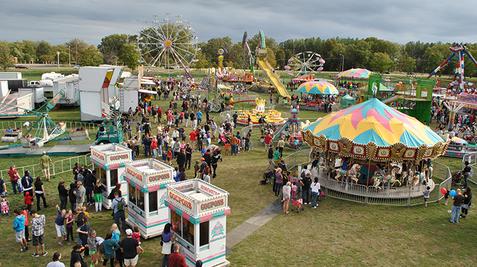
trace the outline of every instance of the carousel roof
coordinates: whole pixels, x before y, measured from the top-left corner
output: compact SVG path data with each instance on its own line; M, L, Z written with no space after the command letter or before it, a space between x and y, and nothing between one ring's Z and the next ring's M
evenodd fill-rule
M335 95L339 94L339 92L336 87L332 84L326 81L318 80L320 81L309 81L304 83L300 85L296 91L296 93L301 93L319 95Z
M372 72L366 69L358 68L353 68L339 73L338 76L338 78L360 79L368 79L370 74Z
M360 104L330 114L304 128L304 132L310 131L312 135L316 137L323 136L328 140L332 140L337 141L341 139L347 139L356 144L365 145L372 143L380 147L388 147L399 143L409 148L417 148L423 146L431 147L439 143L445 143L441 137L427 126L423 124L415 118L402 113L388 106L377 99L374 98Z

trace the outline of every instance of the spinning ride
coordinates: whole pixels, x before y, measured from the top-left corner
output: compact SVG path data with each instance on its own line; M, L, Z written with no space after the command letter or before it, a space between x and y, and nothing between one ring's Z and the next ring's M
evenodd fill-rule
M322 186L330 190L368 197L395 198L422 197L422 192L426 186L430 186L432 191L435 185L432 179L432 167L430 161L444 154L448 144L436 133L416 119L400 112L386 105L377 99L373 98L365 102L331 114L326 116L304 128L302 132L304 139L312 148L311 160L320 159L323 163L327 176L320 180Z
M256 125L263 123L266 123L274 125L283 125L287 120L281 117L281 112L272 109L267 111L265 109L265 100L258 98L257 97L256 101L256 107L253 111L245 110L238 110L238 116L237 123L243 125L247 125L251 124Z
M296 54L289 59L285 68L297 73L297 76L304 75L310 72L318 72L323 70L323 65L325 64L325 60L321 56L320 54L310 51L305 51Z

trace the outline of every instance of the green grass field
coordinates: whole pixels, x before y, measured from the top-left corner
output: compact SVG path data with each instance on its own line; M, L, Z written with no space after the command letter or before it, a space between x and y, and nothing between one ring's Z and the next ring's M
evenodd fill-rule
M359 204L327 198L315 209L306 208L304 212L297 214L279 215L231 250L228 259L233 266L424 266L440 266L452 264L458 266L474 266L477 261L477 250L475 243L477 236L477 220L472 209L470 216L457 226L447 223L449 206L431 204L427 209L422 206L412 207L387 207ZM227 156L219 166L218 177L212 182L230 193L229 202L232 212L227 221L227 229L230 231L275 201L270 185L264 186L258 184L267 165L265 149L259 145L257 131L254 130L254 150L242 153L235 157ZM54 251L60 251L63 255L63 261L68 265L72 244L62 247L56 244L54 224L54 206L58 201L56 187L59 180L71 181L72 176L69 172L56 177L50 182L46 182L46 195L50 208L40 211L47 215L46 248L50 255L46 258L33 258L29 253L21 254L18 246L14 241L14 234L11 225L13 217L0 217L0 235L3 240L0 244L0 266L45 266ZM142 242L146 252L140 257L139 266L159 266L161 260L159 239L155 238ZM91 213L91 224L97 231L99 236L104 236L113 221L109 210L101 213ZM38 163L38 156L24 158L0 158L0 169L5 169L12 164L22 166ZM54 110L50 115L57 120L75 120L79 118L78 110ZM461 168L461 160L442 158L437 161L449 166L453 170ZM303 118L316 118L324 114L305 110L299 116ZM22 203L21 196L10 196L11 210ZM289 162L305 162L306 154L289 157ZM283 112L283 117L287 117L288 107L281 106L277 108ZM436 176L444 178L445 172L438 172ZM166 101L159 101L160 106L167 106ZM286 151L285 156L290 155L293 151ZM188 171L187 176L192 178L192 172ZM194 160L198 158L198 153L194 153ZM56 156L54 160L62 159Z

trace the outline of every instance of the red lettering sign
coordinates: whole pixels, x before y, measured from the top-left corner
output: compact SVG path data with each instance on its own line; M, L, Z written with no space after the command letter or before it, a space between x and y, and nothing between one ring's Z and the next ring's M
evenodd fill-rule
M91 155L96 158L103 161L105 160L105 156L102 154L93 149L91 151Z
M129 154L126 153L126 154L111 155L109 158L110 161L127 160L129 159Z
M130 168L126 168L126 174L127 174L142 182L142 175L139 173Z
M200 186L200 190L205 192L211 195L216 195L220 194L220 193L205 185L201 184Z
M171 191L169 191L169 198L170 198L180 204L184 206L190 210L192 210L192 203L186 199L176 194Z
M201 211L205 211L213 209L224 206L225 205L225 201L224 198L222 198L218 199L212 200L208 202L202 203L200 207L201 209Z
M169 172L160 174L157 175L149 176L148 180L150 183L164 180L171 179L171 176Z

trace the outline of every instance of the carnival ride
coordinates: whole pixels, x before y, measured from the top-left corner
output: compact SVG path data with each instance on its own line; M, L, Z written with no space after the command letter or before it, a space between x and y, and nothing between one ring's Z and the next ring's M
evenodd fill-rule
M449 145L444 155L444 156L448 157L459 158L463 158L466 154L470 153L475 152L477 151L477 144L471 144L465 140L461 138L457 137L451 137Z
M57 140L66 133L66 124L62 122L56 123L49 117L48 113L53 110L58 102L63 97L64 93L61 89L55 96L39 108L34 110L32 109L27 109L13 105L5 100L10 92L4 98L0 100L0 118L17 117L35 117L38 119L30 125L30 123L25 123L25 125L28 129L26 135L21 139L24 145L34 147L42 147L49 141ZM70 139L67 135L62 139ZM22 111L16 114L13 112L18 112L20 110Z
M155 19L150 25L139 32L137 45L140 51L143 63L150 67L161 67L167 70L174 69L183 69L188 80L192 78L190 71L190 67L196 58L196 54L200 49L198 46L198 39L191 26L178 17L174 19L167 17L162 20Z
M268 78L272 83L279 95L289 100L291 97L285 86L282 83L274 68L271 66L267 59L267 51L264 32L260 30L259 34L260 40L258 46L256 50L256 60L259 66L265 73Z
M425 187L430 186L432 191L436 185L432 180L432 170L427 162L444 154L448 143L428 127L416 119L386 105L377 99L373 98L365 102L330 114L305 127L302 131L305 142L313 148L309 160L319 160L327 176L320 180L321 185L329 190L346 194L374 198L384 198L393 199L421 197Z
M292 148L297 149L303 145L303 138L301 130L311 122L307 121L304 123L299 121L298 115L300 108L298 105L294 106L292 104L290 111L290 116L286 122L275 132L272 139L275 142L281 139L283 139L286 141L285 144Z
M447 58L429 74L428 78L429 78L435 75L442 69L448 65L451 60L455 57L457 57L457 61L455 70L454 74L454 79L457 83L459 88L463 90L464 88L464 72L465 66L464 61L466 56L471 59L471 60L477 67L477 61L467 49L465 45L461 43L453 43L451 47L449 47L451 53L448 58Z
M334 85L327 81L323 80L317 80L315 81L310 81L302 83L295 92L296 93L303 94L302 100L303 103L301 107L304 109L319 110L324 98L326 98L332 95L338 96L339 92Z
M303 51L305 52L300 52L292 56L287 62L287 66L284 68L290 71L296 76L306 75L310 72L317 72L322 71L325 61L320 54L312 51Z
M251 111L249 110L238 110L238 116L237 123L241 125L247 125L251 124L256 125L263 123L265 124L278 125L283 125L287 120L281 117L281 112L273 109L267 110L265 108L265 100L258 98L255 101L256 105L255 109ZM250 119L250 124L249 122Z

